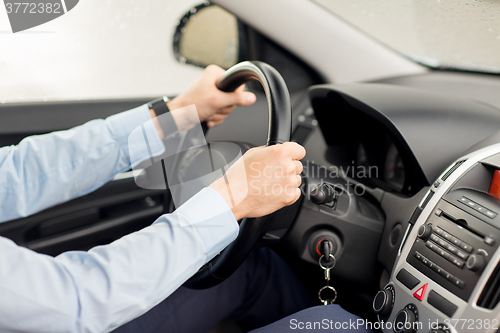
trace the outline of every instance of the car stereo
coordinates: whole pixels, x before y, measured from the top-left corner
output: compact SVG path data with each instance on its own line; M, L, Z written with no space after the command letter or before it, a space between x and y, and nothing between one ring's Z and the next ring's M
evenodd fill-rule
M500 310L497 306L500 300L500 216L500 144L481 149L458 160L445 171L432 186L411 217L389 282L375 297L373 307L379 318L379 328L384 332L406 333L421 332L496 332L500 327Z

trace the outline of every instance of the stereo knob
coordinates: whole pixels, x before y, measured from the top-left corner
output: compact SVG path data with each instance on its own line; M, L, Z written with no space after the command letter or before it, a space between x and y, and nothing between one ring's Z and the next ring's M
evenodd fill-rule
M391 313L393 305L394 295L392 289L386 288L387 289L380 290L376 295L373 301L373 309L375 313L381 315L379 316L385 317L389 315Z
M485 256L483 254L477 253L479 254L474 254L470 256L467 260L466 265L468 269L474 272L478 272L482 270L485 266L486 264Z
M398 312L394 320L393 325L393 329L395 333L411 333L415 332L415 324L417 320L415 313L411 309L406 308Z
M432 226L431 224L425 224L421 226L420 226L418 230L418 237L423 240L426 241L431 235L433 231Z

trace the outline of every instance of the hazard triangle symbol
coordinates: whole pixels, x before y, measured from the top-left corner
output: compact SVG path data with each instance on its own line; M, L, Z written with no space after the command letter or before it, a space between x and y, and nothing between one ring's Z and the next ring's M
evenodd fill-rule
M416 291L414 291L416 292L412 295L420 301L422 301L424 297L428 284L425 284Z

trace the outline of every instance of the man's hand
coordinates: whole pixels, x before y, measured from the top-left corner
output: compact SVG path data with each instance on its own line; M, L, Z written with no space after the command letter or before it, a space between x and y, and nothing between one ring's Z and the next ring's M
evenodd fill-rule
M253 93L244 91L244 85L238 88L235 92L227 93L221 91L217 89L216 84L220 78L224 75L225 71L221 68L215 65L210 65L205 70L202 75L191 84L186 91L167 103L168 106L171 111L178 128L184 130L192 128L197 121L207 121L208 128L221 124L228 115L234 110L235 106L249 105L255 103L256 97ZM184 114L175 112L175 110L194 104L198 112L199 119L189 119Z
M218 191L231 208L237 220L246 217L260 217L271 213L285 206L291 205L300 198L301 192L299 188L302 180L300 174L303 168L302 162L298 161L305 156L305 149L296 143L289 142L282 144L275 145L268 147L259 147L251 149L227 171L225 175L213 183L210 187Z

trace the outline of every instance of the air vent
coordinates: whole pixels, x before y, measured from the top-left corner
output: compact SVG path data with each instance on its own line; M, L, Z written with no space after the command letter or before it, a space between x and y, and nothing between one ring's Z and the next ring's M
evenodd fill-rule
M310 127L302 124L299 124L294 131L292 135L292 141L300 144L304 144L314 129Z
M450 175L467 160L457 161L441 178L441 180L444 181L449 178Z
M496 268L490 277L484 289L479 297L477 305L484 308L488 309L492 309L499 303L500 299L500 264Z

